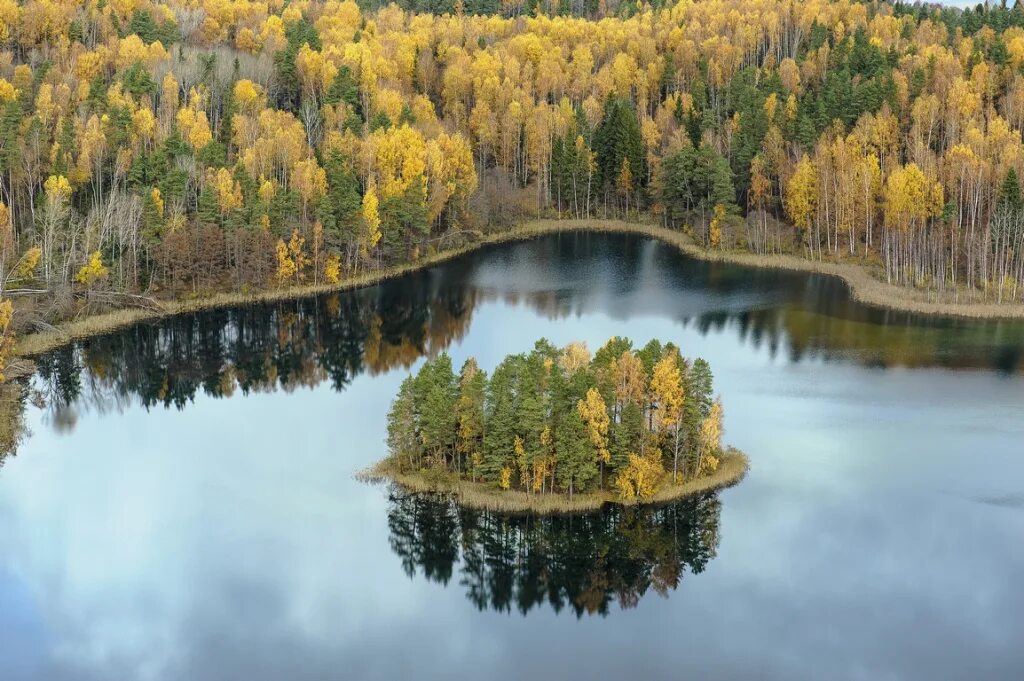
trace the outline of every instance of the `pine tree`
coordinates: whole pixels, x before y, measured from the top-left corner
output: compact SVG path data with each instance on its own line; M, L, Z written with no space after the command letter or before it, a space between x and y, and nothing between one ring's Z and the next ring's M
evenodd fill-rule
M354 243L358 237L358 232L362 218L362 196L360 192L359 181L354 171L352 162L340 152L334 151L328 157L324 167L328 186L327 194L318 206L317 217L324 226L326 247L332 252L340 252L346 244Z
M713 376L709 365L703 358L696 358L684 376L686 397L683 415L683 425L686 435L688 454L696 466L701 425L710 413L713 401Z
M517 428L514 389L522 359L522 355L513 355L505 358L496 368L487 387L486 412L486 430L484 438L481 470L485 479L496 482L499 478L501 470L512 465L512 457Z
M647 168L640 128L636 113L631 102L623 98L611 95L605 101L602 121L595 131L594 138L599 184L605 188L606 193L614 193L622 171L624 161L628 161L630 172L639 187L646 186Z
M437 463L442 463L446 455L452 451L455 441L457 426L455 407L457 399L457 387L450 357L445 352L426 362L417 376L414 386L419 412L420 436L428 452L433 455Z
M398 395L392 404L387 420L387 443L390 451L403 469L412 470L419 466L422 456L422 447L417 431L417 421L414 386L415 379L410 375L402 382Z
M639 404L633 400L626 402L622 410L620 421L612 427L612 453L611 466L613 471L617 472L628 463L628 454L633 453L642 454L645 450L645 428L643 412Z
M531 472L544 451L542 436L547 425L548 397L544 388L545 368L543 352L536 348L523 362L516 391L519 397L516 407L517 434L522 444L521 460L519 466L521 481L524 486L528 488L532 486Z
M470 470L474 470L476 466L473 462L480 458L481 439L484 432L484 405L487 382L486 374L479 367L475 359L470 358L464 364L460 372L458 396L455 406L455 416L457 424L456 452L457 456L456 469L462 470L464 461L469 461Z
M598 472L594 448L588 436L586 427L577 410L571 410L563 415L554 436L558 465L557 472L559 484L568 491L570 498L576 493L586 491L587 485L597 476Z
M683 147L663 161L659 196L673 218L682 219L692 212L700 212L702 216L711 211L716 205L735 206L735 190L728 162L718 152L708 145L703 145L699 148Z
M1016 170L1011 167L1008 171L1001 186L1000 195L1000 201L1006 205L1012 211L1020 211L1024 205L1024 201L1022 201L1021 189Z

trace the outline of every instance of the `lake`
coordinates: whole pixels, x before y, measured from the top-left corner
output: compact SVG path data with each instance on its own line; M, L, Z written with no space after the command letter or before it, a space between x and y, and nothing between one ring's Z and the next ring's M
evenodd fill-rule
M570 233L490 248L380 286L310 299L204 312L110 333L40 357L24 415L31 433L0 471L0 678L19 680L506 679L1020 679L1024 665L1024 322L928 319L853 303L843 282L831 278L699 262L649 238ZM384 456L385 415L401 380L430 353L449 351L456 367L473 355L488 372L508 353L526 351L542 335L558 345L582 339L594 350L612 335L676 342L686 356L708 359L725 409L725 441L750 455L752 470L737 487L665 506L551 518L481 513L355 479L354 474Z

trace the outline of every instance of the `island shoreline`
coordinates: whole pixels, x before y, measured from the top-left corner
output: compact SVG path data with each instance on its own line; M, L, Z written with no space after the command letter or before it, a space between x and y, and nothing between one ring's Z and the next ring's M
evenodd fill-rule
M788 254L763 255L734 251L711 251L696 244L683 232L648 223L601 219L539 219L525 222L511 229L487 233L472 243L440 251L417 261L386 268L331 284L284 287L247 293L218 293L205 298L183 301L159 301L159 309L119 309L61 323L51 330L28 334L18 339L13 358L30 358L75 341L121 329L136 324L213 309L303 298L330 293L361 289L441 264L492 245L524 241L557 233L605 233L637 235L656 239L695 259L766 269L797 271L837 277L847 285L852 299L871 306L903 312L934 316L979 319L1024 319L1024 304L968 303L933 302L914 297L917 291L881 281L872 275L863 264L812 260Z
M390 482L406 492L451 495L459 506L476 510L515 514L555 515L592 512L599 510L606 504L626 506L645 506L666 504L682 499L731 487L741 482L749 471L750 463L746 454L734 448L727 448L722 452L718 468L710 474L676 484L666 483L649 499L637 499L623 500L607 490L577 494L571 498L563 494L530 494L516 490L498 490L484 483L455 479L438 482L428 480L422 472L399 472L388 458L356 474L356 478L365 482Z

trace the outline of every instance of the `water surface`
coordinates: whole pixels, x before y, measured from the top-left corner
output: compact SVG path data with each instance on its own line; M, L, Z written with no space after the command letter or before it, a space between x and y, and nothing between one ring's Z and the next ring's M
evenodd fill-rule
M1024 547L1024 324L926 318L853 304L843 283L830 278L697 262L647 238L594 235L556 236L492 248L379 287L307 300L204 312L102 336L42 357L25 408L32 434L0 470L0 664L3 679L417 679L498 678L1019 679L1024 673ZM594 348L612 335L670 340L711 363L726 411L726 441L748 452L754 467L741 486L656 509L605 511L569 519L538 519L462 511L445 502L359 483L352 474L384 455L384 416L399 383L428 354L447 349L456 365L475 355L486 370L544 335L557 345L580 338Z

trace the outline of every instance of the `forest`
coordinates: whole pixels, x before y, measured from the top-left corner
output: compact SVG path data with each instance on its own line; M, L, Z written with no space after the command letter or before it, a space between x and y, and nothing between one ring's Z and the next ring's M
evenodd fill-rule
M272 0L0 0L0 355L10 352L12 333L103 306L330 282L460 245L529 217L632 217L685 230L706 247L864 261L890 282L991 302L1019 301L1024 292L1024 203L1020 187L1024 114L1024 9L1000 5L967 9L844 0L723 0L641 3L624 0L404 0L400 3Z
M654 340L636 351L628 338L614 337L592 355L582 342L558 348L541 338L530 353L508 355L488 376L471 357L456 375L446 352L427 360L416 374L405 378L388 414L389 464L401 471L415 471L430 479L451 477L504 490L518 490L531 495L576 494L613 489L621 500L650 500L666 484L707 475L717 470L722 453L723 404L712 396L712 372L704 359L685 360L677 347Z

